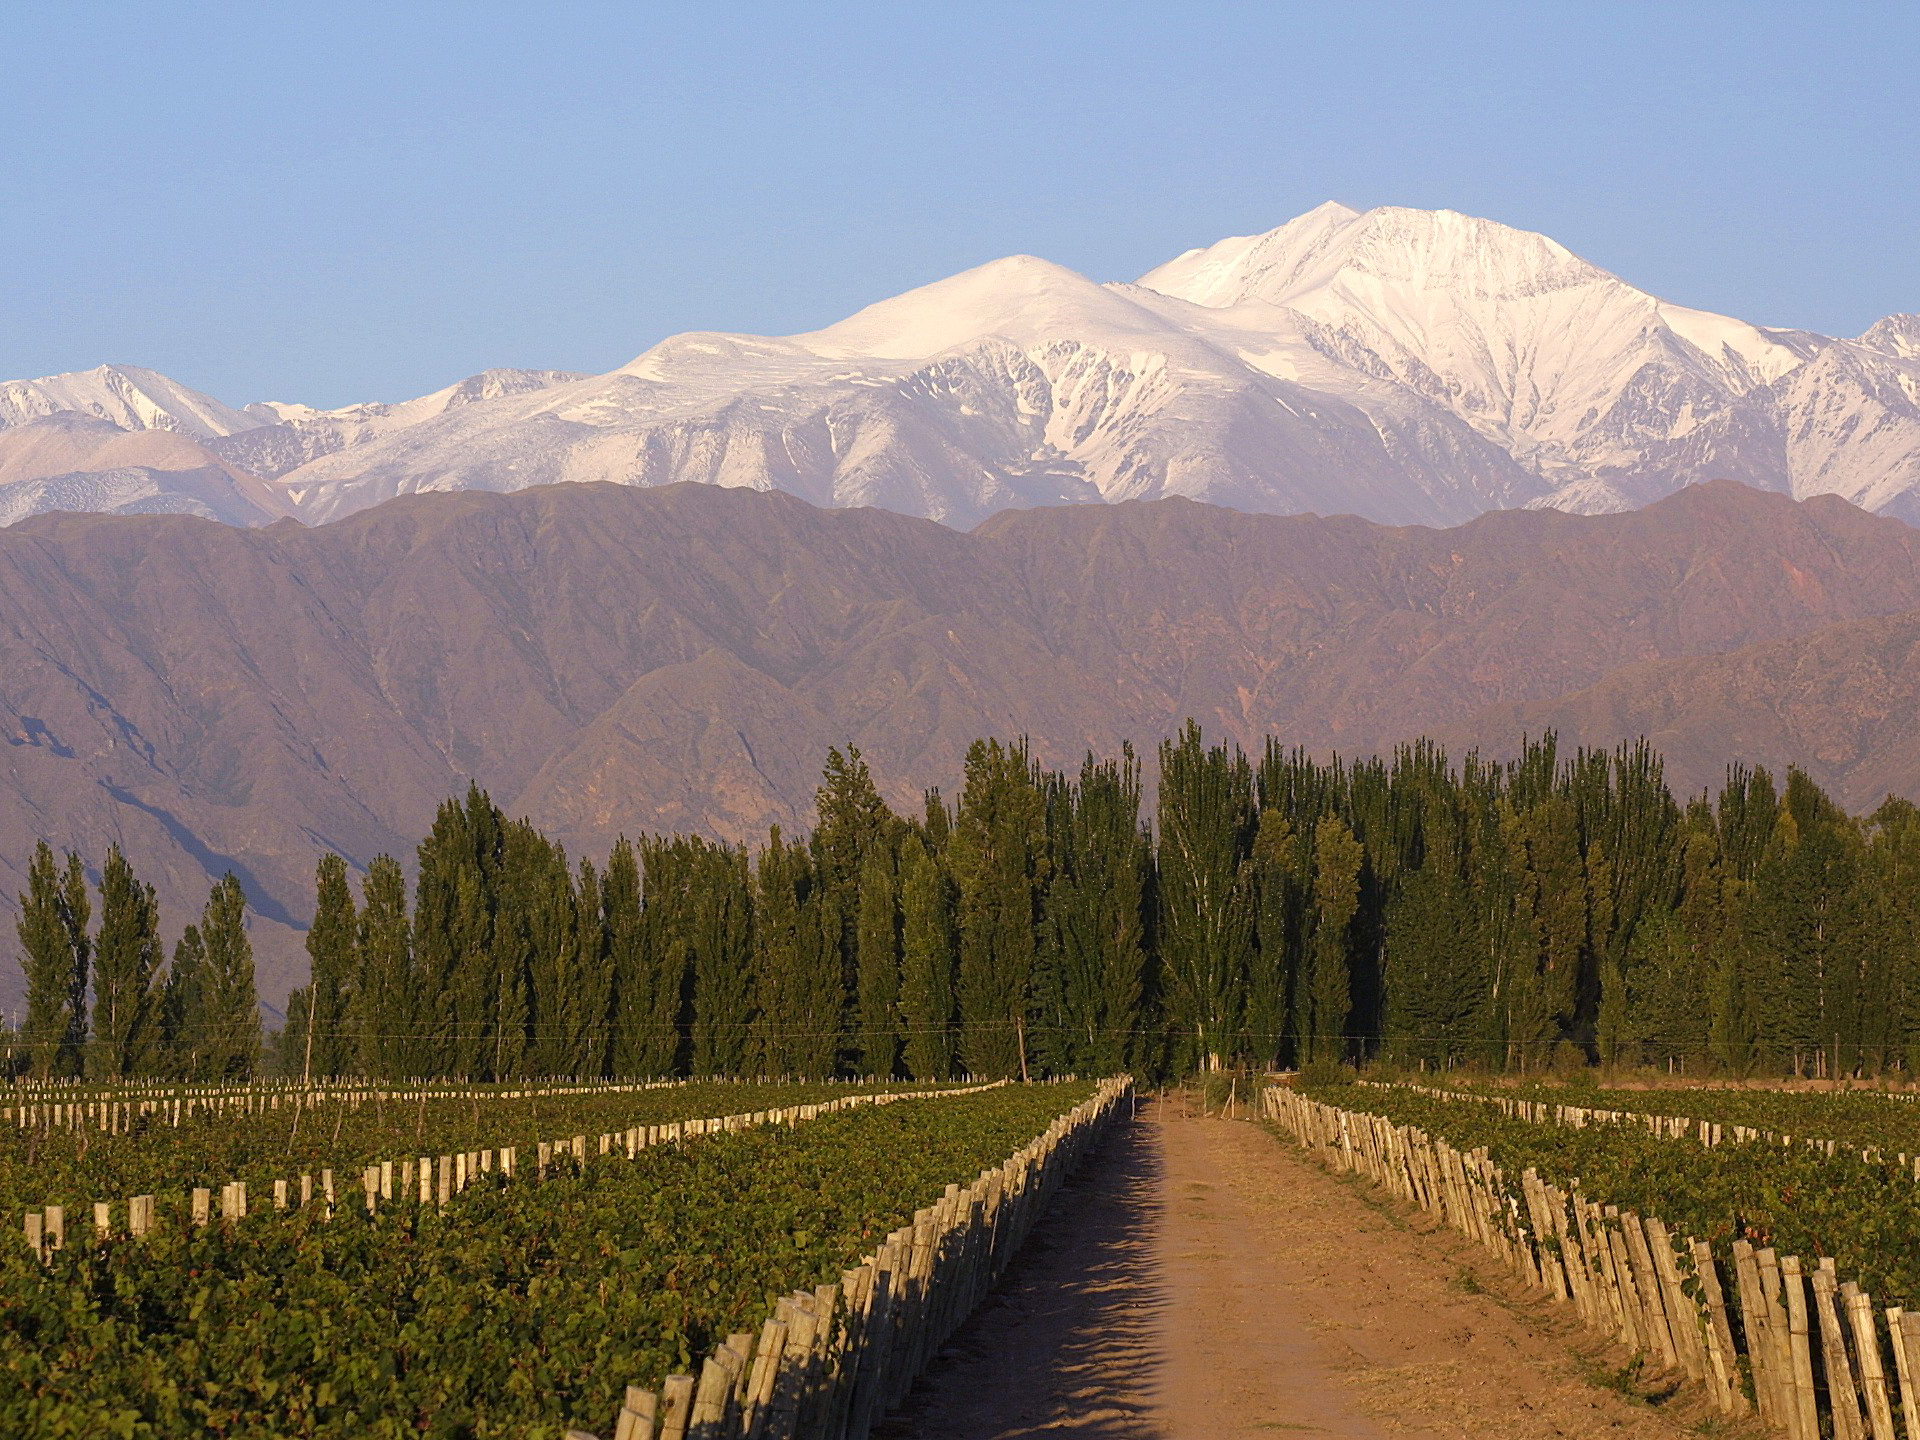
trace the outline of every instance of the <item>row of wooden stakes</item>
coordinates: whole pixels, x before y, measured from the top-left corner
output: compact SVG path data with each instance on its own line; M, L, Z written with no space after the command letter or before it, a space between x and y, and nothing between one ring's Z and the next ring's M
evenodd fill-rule
M869 1105L970 1094L1010 1083L1004 1080L930 1091L867 1092L789 1107L632 1127L598 1136L598 1155L621 1153L630 1159L653 1146L777 1124L796 1125L820 1116ZM417 1198L419 1204L442 1208L482 1175L496 1173L510 1180L519 1174L516 1146L375 1162L361 1168L361 1186L368 1215L376 1214L383 1203ZM65 1208L59 1204L26 1212L23 1227L28 1245L43 1263L66 1244ZM303 1172L296 1185L286 1178L273 1181L273 1210L289 1214L310 1209L316 1196L315 1175ZM544 1179L551 1164L569 1157L584 1165L590 1156L588 1136L538 1143L535 1178ZM135 1239L145 1238L156 1225L153 1195L128 1198L126 1234ZM219 1218L232 1222L249 1214L247 1181L234 1180L221 1186ZM188 1192L188 1217L194 1226L209 1224L213 1217L211 1189L197 1186ZM325 1168L318 1175L323 1219L330 1221L336 1213L335 1172ZM95 1236L105 1241L116 1233L111 1202L93 1203Z
M1357 1172L1426 1210L1505 1260L1523 1279L1576 1308L1586 1324L1704 1386L1722 1413L1740 1416L1756 1405L1764 1423L1793 1440L1900 1440L1886 1362L1893 1357L1906 1440L1920 1440L1920 1314L1888 1307L1883 1335L1871 1298L1851 1282L1839 1283L1830 1257L1813 1265L1735 1240L1725 1267L1706 1241L1673 1238L1663 1222L1585 1200L1576 1188L1556 1189L1529 1167L1514 1187L1483 1147L1468 1152L1373 1114L1338 1109L1277 1085L1263 1092L1264 1114L1340 1169ZM1742 1358L1752 1386L1742 1383Z
M0 1121L22 1129L97 1129L102 1133L128 1133L142 1116L176 1128L197 1115L261 1114L325 1104L343 1104L352 1109L376 1102L464 1102L627 1094L684 1087L705 1081L683 1078L627 1081L558 1081L517 1086L377 1085L367 1083L262 1081L228 1085L129 1085L104 1094L71 1096L72 1087L53 1081L40 1088L16 1086L18 1102L0 1107ZM875 1082L854 1080L809 1082L823 1084L866 1084ZM723 1082L730 1084L779 1083L757 1079Z
M1737 1124L1725 1124L1701 1118L1595 1108L1488 1093L1472 1089L1458 1090L1415 1084L1396 1087L1444 1101L1476 1101L1498 1107L1507 1117L1580 1129L1592 1124L1617 1124L1644 1127L1658 1138L1694 1138L1710 1149L1723 1143L1729 1137L1738 1142L1758 1141L1783 1147L1801 1144L1835 1157L1841 1149L1838 1141L1791 1134ZM1920 1157L1898 1152L1896 1161L1920 1183ZM1884 1163L1888 1157L1880 1148L1859 1148L1856 1153L1864 1163ZM1365 1081L1361 1083L1389 1088L1380 1082Z
M875 1421L903 1400L912 1383L961 1322L978 1306L1020 1247L1055 1191L1131 1095L1132 1080L1124 1076L1102 1082L1094 1096L1055 1120L1041 1136L967 1186L949 1185L941 1201L921 1211L837 1282L781 1299L758 1333L730 1335L703 1363L698 1375L669 1376L658 1391L630 1386L612 1429L613 1440L865 1440ZM567 1440L599 1440L591 1431L573 1430Z

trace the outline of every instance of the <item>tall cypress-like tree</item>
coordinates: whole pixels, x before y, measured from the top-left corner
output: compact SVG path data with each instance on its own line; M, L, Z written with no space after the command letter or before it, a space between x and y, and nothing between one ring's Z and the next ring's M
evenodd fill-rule
M579 1051L576 1074L597 1079L611 1072L611 1014L613 983L610 936L601 877L591 861L581 860L575 884L580 990L578 1009Z
M397 1079L406 1075L413 1056L414 1021L411 937L405 879L397 860L383 854L372 860L363 884L363 897L359 916L356 971L351 991L351 1025L357 1044L359 1074L373 1079Z
M208 1037L206 952L199 926L189 924L176 943L162 992L160 1011L166 1074L176 1079L199 1080L214 1078L208 1060Z
M208 1073L220 1080L250 1079L260 1064L261 1039L253 951L246 925L247 902L240 881L229 872L214 886L199 926L205 962L204 1009L206 1039L204 1048Z
M860 878L859 911L856 925L860 1059L858 1069L882 1079L892 1078L898 1065L900 1039L898 1009L900 969L898 913L893 853L885 842L869 845Z
M1039 895L1046 876L1044 801L1026 746L990 740L969 747L963 790L947 852L959 895L959 1056L970 1074L989 1077L1014 1076L1027 1070L1026 1025L1035 958Z
M29 891L20 897L17 930L22 952L21 964L27 988L27 1012L21 1037L28 1050L30 1073L40 1079L78 1075L83 1065L87 1022L86 999L92 943L89 936L90 902L84 872L78 857L69 853L64 870L56 866L51 847L41 840L29 867Z
M101 883L101 928L95 944L93 1030L88 1069L94 1079L119 1079L152 1073L158 1062L157 998L153 989L160 958L157 908L152 887L139 881L116 843L108 852Z
M1115 1074L1132 1064L1143 1017L1145 972L1144 915L1148 847L1139 819L1140 781L1138 761L1128 747L1117 762L1086 757L1076 784L1057 786L1058 800L1053 806L1052 871L1045 904L1057 999L1058 1068L1089 1073Z
M1254 944L1250 959L1246 1024L1249 1057L1261 1067L1293 1057L1287 1053L1291 1037L1298 1032L1294 1016L1298 994L1302 930L1309 888L1304 845L1289 816L1270 805L1260 813L1251 855L1255 899Z
M776 1077L805 1074L810 1049L801 1037L820 1025L837 1028L837 995L830 994L825 1005L820 1004L821 981L807 970L812 948L803 941L801 922L803 899L809 885L810 865L806 847L787 842L775 825L758 857L755 875L754 960L755 1049L760 1072Z
M695 1074L708 1077L738 1076L747 1070L752 1030L751 901L746 852L732 847L700 845L695 866L691 900L693 987L692 1065Z
M1334 1061L1346 1058L1349 1047L1346 1026L1352 1003L1350 933L1359 902L1363 848L1340 817L1328 815L1316 826L1314 838L1314 923L1308 989L1309 1006L1306 1021L1306 1058L1311 1061Z
M609 999L609 1041L611 1073L628 1078L664 1072L645 1070L651 1048L649 1030L654 1020L655 976L645 934L639 862L632 842L622 835L611 851L601 887L611 992Z
M651 1015L640 1029L646 1046L638 1073L648 1075L683 1073L690 1050L688 1014L693 984L693 902L697 846L685 840L648 839L641 846L644 899L642 937L652 979L650 993Z
M1257 822L1251 769L1239 752L1205 745L1198 727L1190 721L1179 739L1162 744L1159 802L1160 937L1171 1019L1193 1063L1216 1070L1231 1057L1242 1031L1253 933L1253 871L1250 852Z
M528 877L528 905L523 915L528 955L529 1030L528 1067L532 1073L554 1076L573 1076L581 1062L584 1026L580 945L581 930L572 880L564 850L543 841L533 854L534 873Z
M909 837L903 844L900 871L902 914L902 962L901 1007L906 1068L913 1079L923 1081L946 1079L952 1074L955 958L950 888L933 853L915 837Z
M814 891L824 916L836 916L841 926L838 947L843 1024L849 1049L858 1049L858 927L860 883L867 855L875 845L885 844L897 821L881 797L859 748L850 744L844 749L830 747L816 794L817 821L811 840Z
M301 1073L329 1079L353 1073L357 1057L348 1025L356 968L357 914L344 858L331 853L322 857L316 868L316 911L305 942L311 968L306 1019L309 1032L301 1059Z

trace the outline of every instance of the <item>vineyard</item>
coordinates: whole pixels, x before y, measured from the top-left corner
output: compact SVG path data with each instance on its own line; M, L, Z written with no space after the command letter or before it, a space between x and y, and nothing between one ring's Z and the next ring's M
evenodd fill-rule
M1545 1092L1525 1094L1351 1082L1263 1092L1263 1111L1296 1139L1346 1169L1361 1172L1487 1247L1529 1283L1574 1306L1589 1325L1707 1388L1721 1412L1735 1416L1756 1408L1764 1424L1795 1439L1889 1440L1920 1434L1920 1236L1920 1188L1911 1156L1891 1148L1911 1131L1911 1102L1892 1097L1758 1094L1744 1091L1578 1092L1580 1103Z
M735 1434L808 1435L879 1413L1009 1257L1042 1194L1126 1090L1116 1083L975 1087L930 1098L832 1087L684 1086L645 1092L437 1102L479 1107L496 1132L559 1133L615 1116L629 1124L599 1136L494 1150L412 1194L379 1165L354 1176L354 1193L280 1210L237 1206L204 1216L166 1205L141 1234L69 1224L57 1239L35 1226L0 1258L6 1348L0 1364L0 1433L49 1436L214 1434L559 1436L571 1429L631 1435ZM220 1166L292 1132L271 1108L230 1153L189 1125L118 1138L158 1142L139 1164ZM414 1141L420 1103L387 1099L335 1105L360 1154ZM472 1121L441 1114L432 1133L442 1144ZM756 1108L693 1118L748 1096ZM85 1130L27 1137L73 1145ZM10 1156L9 1192L29 1185Z

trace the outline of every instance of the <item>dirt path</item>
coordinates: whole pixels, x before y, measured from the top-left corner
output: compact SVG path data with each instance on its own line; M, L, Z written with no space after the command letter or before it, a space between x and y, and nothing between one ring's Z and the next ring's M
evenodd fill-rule
M1659 1407L1607 1380L1628 1357L1585 1336L1569 1315L1533 1298L1475 1247L1359 1183L1324 1172L1287 1144L1249 1123L1151 1116L1144 1106L1138 1123L1118 1133L1064 1192L998 1293L955 1338L901 1412L880 1431L885 1440L1004 1440L1056 1431L1091 1440L1231 1440L1289 1434L1352 1437L1671 1437L1686 1433L1704 1415L1690 1400Z

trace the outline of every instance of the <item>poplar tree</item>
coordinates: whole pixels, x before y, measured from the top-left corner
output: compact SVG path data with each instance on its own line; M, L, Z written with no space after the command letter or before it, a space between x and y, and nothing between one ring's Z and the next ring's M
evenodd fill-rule
M693 872L694 884L691 899L691 944L694 981L692 1060L694 1074L705 1077L734 1077L746 1071L752 1023L751 910L746 853L732 847L701 845Z
M158 1031L154 982L160 959L157 907L152 886L139 882L117 844L109 849L101 880L101 928L95 945L93 1031L88 1068L92 1078L114 1080L152 1073L158 1059Z
M858 1069L883 1080L893 1078L899 1061L898 1005L900 978L899 932L893 854L885 843L870 844L861 870L858 919L856 923L860 1059Z
M429 834L419 847L413 918L413 964L422 990L417 1039L419 1065L436 1073L482 1078L496 1075L502 1048L496 1038L501 1009L500 976L495 956L494 922L503 865L507 822L485 791L471 784L463 800L449 799L440 806Z
M1117 1073L1132 1064L1142 1017L1145 978L1144 915L1148 846L1140 824L1140 764L1128 746L1117 761L1085 759L1076 784L1059 784L1052 814L1051 871L1045 906L1059 1034L1057 1068L1101 1074Z
M823 1006L820 999L821 981L809 972L808 961L814 947L802 939L802 902L809 885L810 863L806 847L787 842L776 824L759 855L755 871L754 958L755 1047L759 1071L770 1076L791 1077L808 1073L810 1050L802 1036L824 1024L831 1030L837 1025L837 993Z
M1315 827L1313 895L1314 919L1306 1030L1306 1060L1335 1061L1346 1058L1348 1047L1346 1025L1352 1002L1349 933L1358 908L1363 850L1350 829L1338 816L1328 815Z
M577 943L580 983L578 1012L579 1052L575 1073L588 1078L599 1078L611 1073L611 1015L613 983L610 935L600 874L590 861L582 859L575 882Z
M523 931L526 943L528 1071L547 1076L574 1076L581 1061L584 1027L580 945L581 931L572 880L565 851L543 839L530 851L531 873L525 876Z
M651 957L645 938L639 863L632 842L622 835L612 848L601 887L609 979L609 1044L611 1073L620 1077L634 1077L662 1073L645 1069L651 1051L649 1030L653 1023L655 981Z
M1249 1058L1263 1067L1280 1061L1296 1030L1295 1015L1300 965L1301 931L1308 888L1304 846L1290 818L1271 805L1261 811L1251 852L1254 905L1254 942L1249 961L1246 1022Z
M344 858L331 853L322 857L316 868L316 910L305 941L310 964L306 1022L310 1044L302 1055L302 1073L333 1079L353 1072L357 1056L348 1026L356 964L357 913Z
M260 1061L261 1041L253 950L246 926L247 903L242 885L230 872L214 885L199 927L204 956L204 1017L206 1070L214 1079L244 1080L252 1077Z
M30 1073L37 1079L78 1075L82 1067L87 1026L86 997L92 943L88 934L90 903L84 872L77 855L68 854L64 871L56 865L51 847L43 840L38 845L29 868L27 892L20 896L16 927L22 952L21 965L27 989L27 1012L21 1036L28 1052Z
M900 871L902 915L902 964L901 1009L906 1067L913 1080L924 1081L950 1078L953 1066L954 973L955 959L949 887L932 852L912 836L903 844Z
M412 1053L413 1026L411 940L405 880L398 861L384 854L371 861L364 882L358 927L356 972L351 989L350 1015L357 1044L359 1074L376 1080L403 1078Z
M1244 1021L1253 924L1253 873L1250 852L1256 824L1252 770L1239 752L1204 745L1198 726L1190 721L1178 740L1162 743L1159 818L1160 942L1172 1021L1193 1063L1217 1070L1230 1058Z
M1009 747L996 740L974 742L967 755L963 789L948 851L959 898L959 1055L969 1074L985 1077L1013 1076L1027 1071L1026 1021L1034 969L1038 899L1046 872L1043 799L1025 743Z
M176 1079L199 1080L214 1078L209 1061L206 956L200 927L190 924L176 943L163 988L160 1009L166 1074Z
M645 885L641 933L648 1010L643 1014L630 1005L625 1030L635 1058L633 1073L655 1077L683 1073L688 1046L686 1013L692 988L693 846L684 840L647 839L641 844L641 869Z

